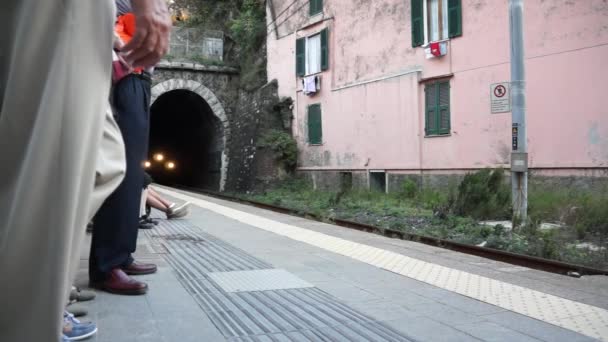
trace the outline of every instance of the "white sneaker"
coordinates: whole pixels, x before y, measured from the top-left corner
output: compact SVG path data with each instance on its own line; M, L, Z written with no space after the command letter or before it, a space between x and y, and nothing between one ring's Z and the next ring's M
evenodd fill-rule
M183 217L187 215L188 215L189 211L190 202L187 202L177 207L175 203L170 206L167 213L167 217L168 219L179 218Z

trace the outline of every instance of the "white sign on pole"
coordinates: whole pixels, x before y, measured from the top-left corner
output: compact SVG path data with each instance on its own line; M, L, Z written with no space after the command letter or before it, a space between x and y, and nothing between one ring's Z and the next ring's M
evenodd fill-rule
M506 82L501 83L491 84L491 114L509 112L511 111L510 90L510 83Z

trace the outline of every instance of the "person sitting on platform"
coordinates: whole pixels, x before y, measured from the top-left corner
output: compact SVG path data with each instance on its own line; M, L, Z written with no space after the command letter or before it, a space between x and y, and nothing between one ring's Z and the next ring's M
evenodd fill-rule
M166 214L167 219L175 219L184 217L189 214L189 210L190 202L186 202L180 205L178 205L165 199L156 191L150 186L153 182L152 177L146 172L144 172L144 187L146 195L146 215L144 215L144 222L150 222L149 213L150 206Z

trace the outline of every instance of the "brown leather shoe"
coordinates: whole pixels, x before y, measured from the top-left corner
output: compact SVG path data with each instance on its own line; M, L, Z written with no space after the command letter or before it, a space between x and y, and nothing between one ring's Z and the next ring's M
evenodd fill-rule
M148 287L146 283L140 282L128 276L124 271L119 268L114 268L109 274L105 281L98 283L91 283L90 286L111 293L123 295L137 295L146 294Z
M121 267L121 268L126 274L131 275L142 275L155 273L157 270L157 266L154 264L141 264L134 261L129 266L125 267Z

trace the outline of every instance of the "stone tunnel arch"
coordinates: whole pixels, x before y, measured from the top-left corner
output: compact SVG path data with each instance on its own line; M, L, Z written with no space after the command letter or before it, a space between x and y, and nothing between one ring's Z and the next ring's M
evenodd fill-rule
M228 164L228 148L227 144L230 134L230 124L223 106L215 94L209 89L197 81L173 78L159 83L152 87L150 104L152 109L157 101L157 100L172 93L178 93L175 91L189 91L199 96L208 106L212 115L216 117L221 128L221 139L222 143L220 161L220 172L219 185L217 190L224 191L226 183Z

